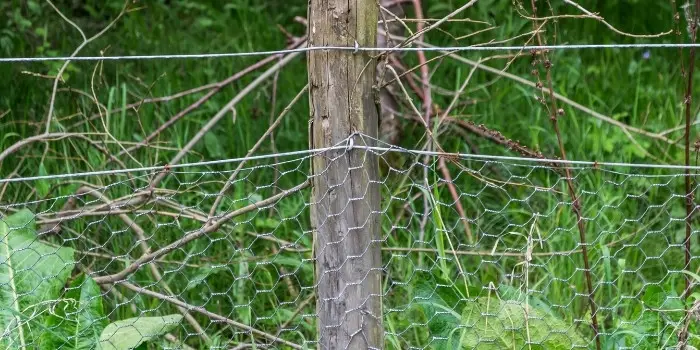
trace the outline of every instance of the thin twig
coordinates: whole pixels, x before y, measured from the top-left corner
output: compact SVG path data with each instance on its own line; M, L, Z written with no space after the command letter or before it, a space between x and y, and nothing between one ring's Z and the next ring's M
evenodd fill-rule
M656 38L667 35L671 34L673 31L673 29L662 33L645 35L627 33L619 30L604 20L602 16L592 13L577 3L571 0L561 0L565 3L573 6L585 13L588 16L597 20L606 26L611 30L616 33L621 35L636 38Z
M631 132L640 134L675 146L676 142L662 135L627 125L610 117L597 112L582 105L560 94L554 92L554 97L558 100L576 109L607 123L627 130ZM522 84L542 90L547 90L547 87L538 87L536 83L513 74L483 64L479 64L475 61L467 59L449 51L440 51L449 57L466 64L473 66L478 66L479 69L510 79ZM434 48L438 46L414 40L415 44L425 47L430 47ZM391 35L398 40L407 39L404 37Z
M139 193L135 195L113 200L114 205L110 206L102 204L84 207L77 211L68 211L64 217L61 212L55 214L58 218L46 218L47 214L37 214L37 224L52 224L56 226L75 219L88 216L98 216L115 215L123 213L148 214L155 214L169 216L177 218L185 218L197 221L201 223L207 223L208 219L206 213L190 208L184 207L180 204L165 198L159 198L158 203L166 207L181 211L174 213L151 210L129 209L117 209L126 206L133 206L143 204L143 198L148 197L143 193ZM272 235L263 235L254 232L246 231L246 234L261 240L266 240L277 244L281 250L293 252L298 252L300 249L294 248L297 244L279 238ZM0 205L0 208L12 211L14 208L5 208ZM233 228L228 223L223 226L227 228Z
M426 122L429 126L430 122L432 107L432 100L429 79L429 68L426 62L426 57L424 51L419 51L417 54L420 67L423 96L423 104ZM422 19L423 17L421 0L413 0L413 4L415 9L415 15L418 20ZM422 34L417 34L417 39L424 42L424 22L417 22L417 32Z
M121 281L119 284L137 293L150 296L173 304L186 309L190 311L194 311L206 316L214 320L224 322L232 326L243 330L272 341L275 342L280 343L295 349L303 349L303 347L301 346L260 330L209 311L202 307L192 305L184 302L176 298L152 291L125 281Z
M473 66L463 83L455 93L452 100L446 109L442 112L440 118L439 116L437 128L441 125L443 119L448 116L457 103L470 81L473 75L477 68L477 66ZM477 63L481 63L480 59Z
M257 151L262 144L277 127L286 115L292 108L308 90L309 86L307 83L284 109L273 123L269 127L266 131L253 146L248 152L244 158L247 158ZM218 194L209 212L209 218L214 217L219 206L224 197L224 193L226 193L238 175L240 171L246 163L245 161L241 161L232 173Z
M287 320L280 325L277 332L277 335L281 334L285 329L290 324L293 322L297 315L298 315L305 309L307 305L313 301L315 297L315 294L311 294L311 295L301 302L294 312L289 316L288 315Z
M280 175L279 164L278 150L276 144L275 136L274 132L270 132L269 136L270 142L270 148L271 152L275 155L273 159L273 173L274 171L273 180L273 195L277 193L277 187ZM272 86L271 107L270 109L269 122L271 126L274 122L276 113L277 97L279 75L280 71L277 71L273 77ZM272 209L269 214L270 216L274 215Z
M69 57L74 57L87 45L91 42L100 37L112 27L127 11L129 0L125 1L122 9L115 19L111 21L108 25L95 35L89 38L87 38L83 32L75 23L71 21L57 8L53 4L50 0L46 1L61 17L79 31L83 39L83 41ZM59 70L54 81L54 84L52 89L47 117L46 126L44 134L49 134L54 110L55 100L59 82L61 79L64 72L70 63L70 60L66 60Z
M422 22L427 23L436 22L442 20L438 18L426 18L422 19L410 18L403 18L399 19L395 18L393 19L379 19L377 23L390 23L398 21L407 22L407 23L414 22ZM462 22L482 24L487 25L492 25L488 22L475 20L467 18L461 18L459 19L449 19L444 22L453 22L457 23ZM384 5L382 8L386 8ZM581 16L576 16L579 17Z
M447 22L455 16L464 11L475 4L478 0L471 0L466 4L455 10L449 14L434 23L430 24L423 29L418 31L404 40L403 42L398 45L393 48L405 47L412 43L420 37L431 30L435 29L443 23Z
M73 249L73 252L80 256L88 256L105 259L117 261L126 263L130 263L134 260L125 258L120 258L112 254L100 253L79 250ZM195 264L179 261L159 259L155 261L158 263L178 265L184 267L201 268L206 265ZM42 244L45 244L53 247L60 248L64 247L64 245L42 240Z
M474 239L470 225L469 220L463 207L461 203L461 197L457 191L448 168L447 167L444 158L440 156L439 161L439 167L446 182L450 193L452 197L457 211L464 226L466 236L470 244L474 244Z
M169 253L191 242L208 234L216 231L227 222L236 217L272 204L286 197L304 189L310 185L310 181L305 182L290 189L282 192L276 195L233 211L221 217L221 219L210 221L199 229L188 234L176 241L151 253L143 255L126 268L119 272L111 275L94 277L94 279L98 284L105 283L112 283L122 280L136 271L143 265L151 263L156 259Z
M169 164L172 165L179 163L190 150L226 115L246 96L254 89L264 81L299 55L299 52L294 52L279 60L278 62L263 73L243 89L205 124L193 138L170 160ZM153 179L151 183L151 187L156 187L163 179L167 174L167 172L162 172Z
M125 169L127 169L126 165L118 159L114 158L112 154L93 140L88 137L90 135L105 135L102 133L70 133L59 132L55 133L41 134L25 138L13 144L1 152L0 153L0 164L8 156L26 145L36 142L42 142L60 140L67 138L76 138L84 140L114 161Z
M135 145L117 154L118 157L125 153L133 151L145 146L165 130L194 110L198 108L222 89L246 75L275 60L279 59L279 56L269 56L246 68L226 79L212 85L211 90L199 99L182 110L161 125L154 131L150 134L142 141ZM287 48L293 48L298 47L305 42L305 38L303 38L298 40ZM139 107L143 103L138 103Z
M19 173L19 172L25 162L24 158L17 162L17 165L10 174L5 177L7 179L13 178L20 174ZM1 203L7 189L10 184L10 182L5 182L0 190L0 203ZM16 196L19 193L15 193Z
M90 86L92 94L92 101L97 105L98 111L100 115L100 120L106 136L104 141L111 139L120 149L125 150L124 146L122 144L116 137L111 134L109 127L110 115L110 111L105 108L105 116L103 117L100 107L101 105L98 99L96 94L94 81L97 74L98 68L100 68L100 74L101 74L103 62L99 61L95 66L92 73L90 82ZM144 166L138 160L129 153L126 153L134 162L140 166Z
M547 156L538 151L533 150L517 142L506 137L501 133L499 131L493 130L483 125L478 125L470 121L458 119L450 117L444 117L443 120L447 122L453 123L476 135L500 145L505 146L508 150L516 152L522 156L537 159L559 159L551 156ZM557 163L545 163L550 167L557 170L561 165Z
M593 287L592 281L590 264L587 249L586 230L581 208L581 199L578 195L574 185L570 167L563 167L566 174L566 182L569 194L573 202L572 209L577 219L577 225L579 233L584 265L584 273L586 281L594 337L597 349L601 350L601 346L597 316L597 307L595 303L595 291ZM557 99L554 95L552 73L551 68L552 64L548 57L546 49L541 53L543 59L542 63L546 72L547 91L549 96L549 102L551 106L549 112L552 127L556 136L561 158L566 161L567 157L558 121L558 117L563 114L563 109L557 108ZM534 17L533 24L534 29L538 31L537 9L535 4L535 0L530 0L532 11ZM543 42L541 34L537 31L536 36L539 45L542 46ZM545 90L541 89L543 96L542 100L544 101ZM539 73L537 76L539 81Z

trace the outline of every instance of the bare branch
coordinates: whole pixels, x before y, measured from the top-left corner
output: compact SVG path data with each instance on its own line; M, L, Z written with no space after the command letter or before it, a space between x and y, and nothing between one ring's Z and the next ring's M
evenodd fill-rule
M147 295L173 304L184 309L197 312L210 318L215 320L224 322L232 326L254 334L275 342L280 343L295 349L303 349L303 347L301 346L260 330L222 316L209 311L204 308L192 305L179 300L177 298L161 294L135 285L125 281L119 282L119 283L119 284L139 294Z
M610 117L597 112L574 101L554 91L554 96L556 99L598 119L610 124L644 136L677 146L677 142L670 139L662 135L628 125L614 119ZM528 86L537 88L537 84L531 81L513 74L468 59L448 51L440 51L449 57L472 66L476 66L480 69L518 82ZM414 41L418 45L425 47L438 47L427 43ZM404 40L407 38L391 35L399 40ZM545 86L539 89L546 89Z
M147 243L148 239L143 228L134 221L127 215L123 213L118 215L121 220L126 224L126 226L133 230L138 239L139 246L141 247L143 254L148 254L151 250ZM178 306L178 310L182 313L185 319L194 329L197 333L205 342L209 342L210 339L202 327L193 316L189 313L187 309ZM175 295L165 279L164 279L155 262L149 265L150 271L155 281L160 284L171 295ZM90 188L83 188L78 189L77 194L81 194L84 193L89 194L107 204L111 205L112 201L105 195Z
M128 0L126 0L122 9L115 19L110 22L106 27L92 37L87 38L81 29L73 22L69 20L52 4L50 0L46 1L58 12L61 17L74 27L77 28L83 38L83 41L69 57L74 57L87 45L91 42L100 37L105 33L127 12ZM47 114L47 119L46 123L45 134L49 134L54 111L55 99L58 87L58 84L65 70L71 62L70 60L66 60L57 73L52 90L49 106L49 110Z
M284 117L299 100L308 90L309 85L307 83L285 108L267 130L259 139L248 152L244 158L247 158L257 151L257 150L267 138L276 128L281 122ZM217 195L216 199L209 212L209 218L214 217L222 199L224 194L229 188L245 164L245 161L241 161L232 173L221 190Z
M661 33L655 34L644 35L627 33L619 30L604 20L604 18L598 14L592 13L577 3L571 0L561 0L565 3L575 7L584 13L588 16L597 20L606 26L611 30L616 33L622 35L637 38L655 38L660 37L671 34L673 31L673 29Z
M208 132L247 95L260 84L299 55L299 51L288 55L278 61L278 62L263 73L243 89L205 124L199 132L172 158L169 163L171 165L179 163L182 159L204 136ZM151 183L151 187L156 187L168 173L163 172L157 176Z
M58 133L50 133L37 135L20 140L7 148L0 153L0 164L8 156L23 147L34 142L62 140L68 138L76 138L84 140L117 163L125 169L126 165L118 159L114 158L114 156L96 142L88 137L88 135L105 135L102 133L64 133L60 132Z
M122 280L136 271L143 265L151 263L156 259L177 249L196 239L218 230L223 225L227 222L236 217L272 204L286 197L304 189L310 185L309 181L306 182L284 191L276 195L231 212L223 216L219 220L209 221L209 223L204 225L198 230L189 233L180 239L158 250L148 254L143 255L122 271L112 275L95 277L94 279L98 284L107 283L112 283Z
M229 85L246 75L275 60L279 59L279 56L269 56L242 70L228 78L217 83L206 85L212 89L195 102L176 114L150 134L142 141L135 145L117 154L117 158L123 154L139 149L150 142L166 129L174 124L188 114L202 105L224 87ZM172 99L174 95L159 99L152 99L144 100L138 103L132 104L124 108L137 108L147 101L152 102L166 101ZM287 48L293 48L301 46L305 41L305 37L298 40ZM194 89L190 91L196 91ZM182 95L183 93L178 94Z

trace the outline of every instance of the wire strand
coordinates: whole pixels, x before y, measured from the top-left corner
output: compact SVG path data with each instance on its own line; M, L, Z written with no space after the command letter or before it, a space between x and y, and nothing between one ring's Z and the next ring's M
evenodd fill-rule
M383 52L415 52L448 51L460 52L465 51L501 51L524 50L571 50L594 49L660 49L683 48L700 48L700 43L663 43L659 44L585 44L563 45L519 46L463 46L441 47L396 47L392 48L372 47L359 47L355 46L349 47L337 46L307 47L269 51L243 52L196 54L172 54L150 55L102 56L84 56L70 57L66 56L52 57L12 57L0 58L0 63L40 62L51 61L92 61L109 60L113 61L126 60L191 59L226 58L239 57L280 55L303 52L322 51Z
M379 153L395 152L426 156L445 156L456 157L466 160L471 159L485 161L501 161L548 164L558 164L574 166L606 167L644 168L674 170L700 170L700 166L669 165L661 164L583 161L541 158L534 158L477 154L457 153L447 153L441 152L409 149L393 146L388 147L359 145L352 141L354 134L335 146L305 150L260 155L254 156L170 165L108 170L88 172L59 174L17 178L0 179L0 184L30 181L72 178L105 175L114 175L130 173L168 171L176 169L227 164L253 160L260 160L278 157L280 158L294 156L306 156L338 150L347 152L353 149L369 151ZM366 135L357 134L363 138L374 139Z

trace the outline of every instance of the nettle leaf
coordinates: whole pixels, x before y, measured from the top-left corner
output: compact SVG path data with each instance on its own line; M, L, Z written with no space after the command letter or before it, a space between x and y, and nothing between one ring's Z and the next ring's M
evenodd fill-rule
M49 301L57 299L74 266L74 251L69 248L58 248L45 244L38 240L35 229L34 214L24 208L15 214L0 220L0 333L0 348L7 349L24 348L33 344L38 338L41 327L30 327L29 323L41 323L50 305Z
M528 349L568 349L576 347L586 347L588 343L576 330L574 326L547 312L548 308L540 308L542 301L531 298L526 302L524 295L509 287L498 289L505 293L503 298L495 296L472 298L459 298L459 287L449 288L437 288L426 283L419 283L415 303L420 306L427 320L432 340L430 346L436 349ZM450 293L448 289L457 290ZM470 289L470 293L477 294Z
M94 349L97 345L99 337L107 322L102 303L102 296L99 286L90 278L82 275L71 282L61 301L56 304L52 313L46 318L44 331L41 338L41 348L64 349Z
M106 326L99 339L99 350L122 350L133 349L146 342L156 339L175 328L181 321L183 316L178 314L173 315L150 317L138 317L117 321Z
M516 301L521 303L525 303L525 294L523 291L511 286L504 284L498 285L498 294L501 300L507 300ZM543 300L535 296L529 295L528 300L529 305L545 313L552 314L552 311L549 305Z
M576 347L585 347L588 343L575 330L573 326L554 316L541 311L526 303L519 301L503 301L495 297L482 297L472 303L468 303L463 310L459 342L462 347L482 349L522 348L557 349L570 349Z

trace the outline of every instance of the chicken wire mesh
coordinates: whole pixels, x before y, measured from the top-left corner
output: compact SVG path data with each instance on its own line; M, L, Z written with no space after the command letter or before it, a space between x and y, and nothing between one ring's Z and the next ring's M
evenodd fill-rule
M693 282L697 267L697 244L691 244L690 264L686 266L685 168L563 162L469 155L445 155L387 147L339 147L329 150L270 155L215 164L2 180L3 198L0 207L0 302L1 341L4 348L92 348L119 349L140 346L156 348L306 348L318 346L317 301L313 233L310 218L312 178L325 176L310 172L310 159L332 151L331 163L357 151L377 158L382 208L369 214L381 218L381 250L383 339L387 349L557 349L596 348L596 338L607 348L672 348L679 345L679 334L689 333L687 344L697 346L693 293L684 294L686 278ZM586 243L582 245L578 222L582 222ZM577 199L572 201L568 186L574 187ZM340 281L345 287L362 281ZM363 337L361 328L350 337ZM347 315L338 315L338 327ZM694 228L690 243L697 240ZM151 185L161 175L159 186ZM580 221L574 209L580 207Z

